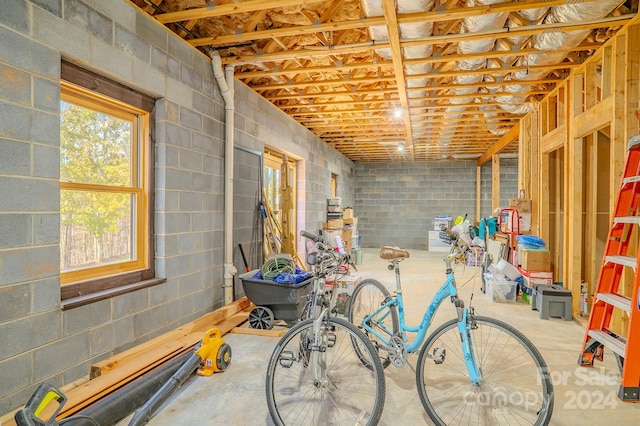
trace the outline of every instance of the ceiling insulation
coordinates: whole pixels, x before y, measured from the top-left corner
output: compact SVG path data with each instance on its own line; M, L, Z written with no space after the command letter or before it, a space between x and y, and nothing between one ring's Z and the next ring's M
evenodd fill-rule
M217 51L224 65L233 65L236 77L354 162L446 160L479 157L500 140L531 108L637 13L638 0L317 0L217 0L132 0L139 7L203 52ZM513 142L503 150L512 153L518 149Z

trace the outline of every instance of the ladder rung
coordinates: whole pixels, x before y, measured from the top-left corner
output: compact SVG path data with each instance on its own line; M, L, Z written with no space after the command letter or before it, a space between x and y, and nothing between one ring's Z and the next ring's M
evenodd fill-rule
M640 224L640 216L624 216L622 217L615 217L613 220L614 223L633 224Z
M596 293L596 299L604 302L610 305L614 306L627 312L631 312L631 299L627 297L614 293Z
M588 330L588 336L594 339L610 349L615 353L624 358L625 356L626 340L620 337L616 337L609 334L603 331L599 330Z
M623 179L623 184L633 183L636 182L640 181L640 176L631 176Z
M605 256L605 261L613 263L631 267L635 269L637 265L637 259L634 257L618 255L608 255L610 256Z

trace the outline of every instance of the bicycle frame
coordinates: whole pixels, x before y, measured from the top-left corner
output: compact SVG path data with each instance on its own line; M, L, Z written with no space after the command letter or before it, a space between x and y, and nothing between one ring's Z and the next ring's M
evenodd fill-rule
M470 331L472 326L468 320L469 310L458 297L454 274L451 265L452 256L448 256L445 260L446 264L446 280L438 290L428 306L419 325L415 327L406 325L403 298L400 283L400 273L398 264L394 261L394 267L396 278L396 289L395 296L386 301L375 311L363 319L362 325L367 332L374 335L388 346L394 330L389 330L384 326L383 321L391 312L389 308L393 306L397 307L400 332L408 353L414 353L418 351L426 338L427 331L431 324L437 310L445 298L449 297L456 307L458 320L458 327L461 337L462 348L470 380L477 385L481 385L481 374L476 361L471 340ZM407 342L406 332L417 332L416 336L411 344ZM370 326L375 323L379 329L384 330L386 337Z

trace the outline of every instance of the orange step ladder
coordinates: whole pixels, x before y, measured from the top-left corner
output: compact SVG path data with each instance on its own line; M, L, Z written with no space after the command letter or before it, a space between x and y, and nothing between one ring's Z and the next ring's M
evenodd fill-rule
M629 402L640 402L640 312L639 299L640 275L638 268L640 261L640 246L633 251L636 255L628 257L627 252L631 243L630 238L635 226L636 234L640 231L640 214L639 210L640 200L640 134L629 139L626 158L619 191L600 270L593 304L579 362L580 366L591 367L596 359L602 361L604 348L610 349L615 355L621 370L621 385L617 396L622 400ZM628 326L626 336L620 336L609 329L613 313L614 307L626 311L629 316ZM619 294L618 289L625 268L632 268L634 273L634 283L631 297Z

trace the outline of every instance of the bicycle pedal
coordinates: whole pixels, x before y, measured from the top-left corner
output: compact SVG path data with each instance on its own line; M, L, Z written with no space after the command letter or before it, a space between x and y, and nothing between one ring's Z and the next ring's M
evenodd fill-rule
M327 345L329 348L333 348L335 346L337 339L335 333L330 333L328 336L328 340Z
M429 358L433 360L435 364L440 365L438 364L443 364L446 357L446 349L444 348L435 348L432 355L429 355Z
M293 364L295 360L295 359L294 355L292 351L283 351L279 357L279 364L284 368L290 368Z

